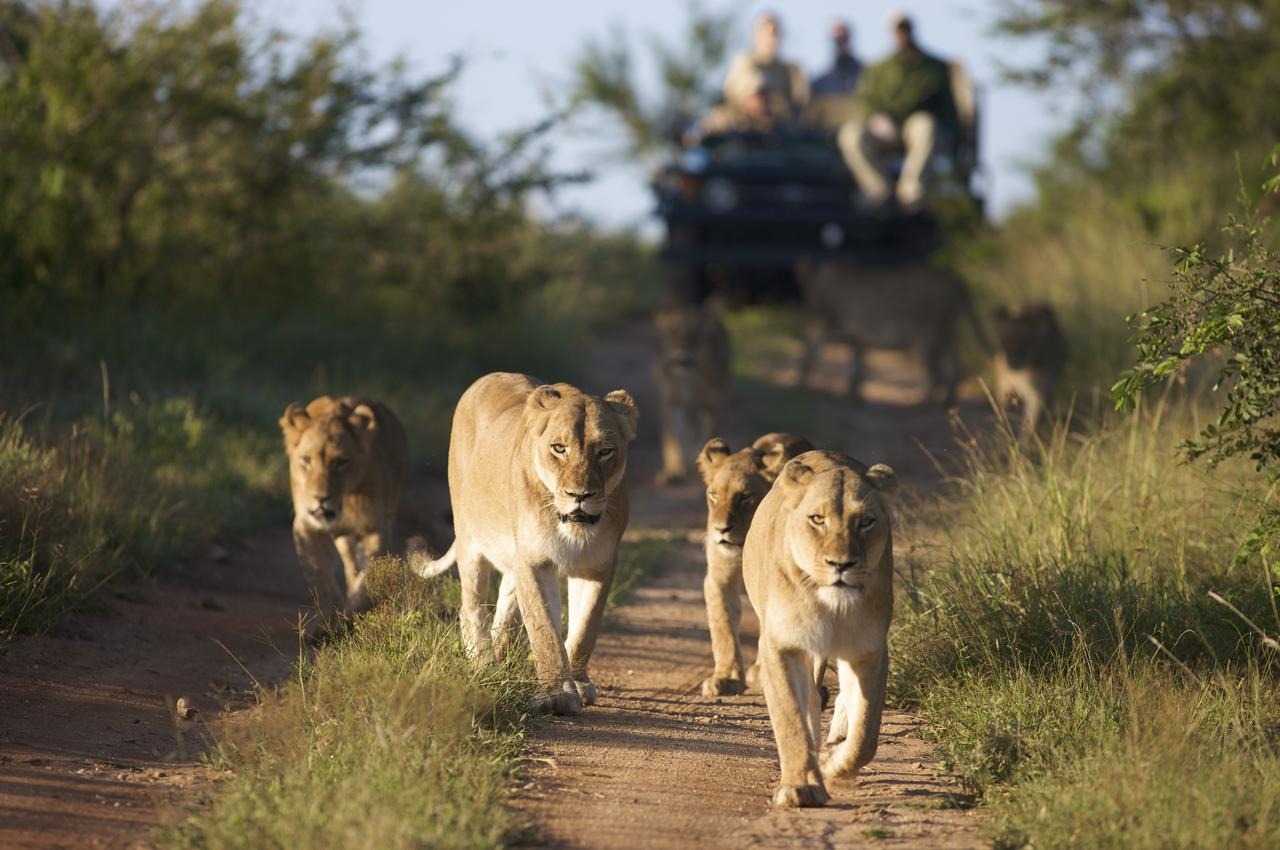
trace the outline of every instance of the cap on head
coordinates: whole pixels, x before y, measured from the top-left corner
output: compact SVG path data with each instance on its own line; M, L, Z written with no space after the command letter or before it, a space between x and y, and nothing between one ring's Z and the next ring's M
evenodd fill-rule
M913 31L913 25L911 17L905 12L901 10L893 10L886 16L891 29L896 31L900 31L909 33Z

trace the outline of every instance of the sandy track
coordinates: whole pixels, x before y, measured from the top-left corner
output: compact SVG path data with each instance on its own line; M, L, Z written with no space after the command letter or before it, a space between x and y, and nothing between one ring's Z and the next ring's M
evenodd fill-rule
M175 804L186 802L209 778L197 761L208 742L204 721L177 720L169 708L181 696L209 718L251 705L254 681L269 683L285 678L298 651L296 625L307 596L288 530L276 528L249 539L233 549L168 570L162 578L107 593L98 611L73 618L48 635L16 639L0 660L0 848L145 847L150 833Z
M609 616L592 662L592 678L600 685L601 701L579 718L553 720L534 735L525 781L513 802L533 823L526 845L574 848L778 848L841 847L964 848L985 846L978 816L953 780L941 772L930 746L917 735L918 721L905 712L887 712L877 757L858 778L833 784L831 802L824 809L776 811L768 803L777 778L776 752L762 695L757 691L738 697L702 698L698 687L712 665L701 584L705 569L699 540L706 510L698 484L661 490L648 485L656 468L656 399L650 376L653 339L644 327L636 326L610 336L608 349L597 353L594 392L625 385L637 397L642 413L641 432L633 451L631 536L655 529L683 531L687 539L664 570ZM821 391L815 401L846 440L838 446L869 462L889 461L909 487L930 487L938 474L920 447L944 456L955 443L944 410L911 402L918 393L918 366L898 356L874 357L867 393L873 404L858 408ZM837 355L826 363L819 386L839 387L844 365ZM748 662L754 655L755 620L747 604L743 624ZM726 433L735 447L755 437L740 421ZM759 423L754 430L788 429L787 411L779 409L776 423ZM787 363L780 363L774 379L783 384L795 379Z
M301 649L297 624L309 609L309 594L295 554L286 517L280 523L223 551L167 568L154 579L108 591L93 612L72 617L49 634L15 639L0 658L0 848L129 848L150 846L152 832L209 786L211 776L198 759L211 741L205 722L238 722L240 712L254 704L254 684L273 685L288 677ZM440 479L418 478L405 496L399 524L401 531L443 540L438 516L447 499ZM170 706L182 696L202 713L193 721L175 719Z
M875 846L959 848L983 846L973 812L948 777L938 775L928 745L912 734L917 723L908 715L891 711L883 726L878 757L859 779L832 785L832 801L825 809L781 812L772 810L768 801L777 779L776 754L763 698L759 693L710 699L699 696L699 683L711 667L701 586L703 568L698 545L689 543L659 579L646 585L612 615L593 662L593 678L601 687L601 702L581 717L555 721L534 736L526 783L515 803L534 820L539 834L529 843L572 848L638 848L849 847L874 842ZM748 615L745 629L754 634L755 621Z

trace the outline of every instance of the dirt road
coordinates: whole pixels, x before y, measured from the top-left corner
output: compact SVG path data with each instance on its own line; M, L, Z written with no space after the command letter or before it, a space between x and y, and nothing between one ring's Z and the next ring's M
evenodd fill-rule
M196 760L207 743L204 719L249 705L255 680L270 684L286 677L298 650L296 627L307 594L287 530L278 528L167 571L163 578L107 594L97 612L77 616L50 635L15 640L0 660L0 848L118 848L142 846L171 806L184 802L208 777ZM200 713L191 720L178 719L170 708L183 697Z
M687 540L661 575L644 586L609 618L592 663L592 677L601 687L601 702L579 718L555 720L534 737L527 779L515 802L535 824L531 845L582 848L774 848L878 846L912 848L983 847L977 816L958 787L941 772L911 715L890 711L883 726L878 757L859 778L834 785L831 804L820 810L774 811L768 803L777 777L776 753L763 698L757 691L740 697L702 698L698 686L710 669L710 646L701 587L704 568L700 539L706 511L699 485L659 491L647 484L656 468L656 400L648 375L652 340L642 327L613 336L596 364L596 391L611 388L622 374L646 414L630 471L634 505L629 534L637 536L654 529L685 530ZM945 411L912 403L920 379L915 363L890 355L874 358L868 394L873 403L857 410L835 396L817 399L824 433L845 435L846 439L829 447L847 450L869 463L883 461L893 465L906 486L928 487L937 475L922 446L943 455L955 444ZM741 423L726 435L736 448L763 431L794 429L784 408L774 419L743 432ZM844 372L839 357L831 357L818 379L834 390ZM744 620L748 660L754 655L755 620L748 607ZM788 363L780 361L770 379L785 385L795 380Z
M624 386L635 392L644 415L630 474L634 482L632 534L676 530L689 536L666 570L611 614L592 667L602 687L602 703L580 718L550 722L534 737L526 782L513 801L528 814L541 843L569 847L784 847L883 845L915 848L980 846L975 819L956 789L936 768L909 715L890 713L885 724L878 758L861 779L834 787L832 804L824 810L773 813L767 803L777 763L764 704L759 694L707 701L696 694L711 661L701 591L702 491L696 484L662 492L646 485L656 470L656 403L650 373L653 340L642 323L612 334L596 356L594 391ZM97 611L75 617L51 635L16 640L0 658L0 848L146 847L152 830L209 781L196 759L206 742L204 719L229 720L250 703L254 682L280 682L298 654L297 622L308 598L284 523L248 540L170 569L160 578L106 595ZM911 363L886 356L873 361L868 407L858 409L820 392L787 396L804 404L818 442L895 466L906 485L926 486L935 473L916 441L944 454L953 441L943 413L911 402L918 378ZM410 496L410 530L436 538L441 481L421 481ZM783 404L768 423L739 422L725 434L735 446L765 430L796 428ZM785 358L763 380L785 387L793 378ZM181 696L201 713L192 720L178 720L170 709ZM841 363L835 357L819 377L830 386L838 385Z

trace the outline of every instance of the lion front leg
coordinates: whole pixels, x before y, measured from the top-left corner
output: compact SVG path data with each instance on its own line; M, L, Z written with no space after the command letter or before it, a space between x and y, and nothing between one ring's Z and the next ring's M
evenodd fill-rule
M614 571L612 562L595 576L570 576L568 580L569 606L569 635L566 647L571 672L584 705L594 705L598 695L596 686L591 682L588 671L589 662L595 646Z
M850 660L840 659L838 666L840 685L839 704L833 724L843 721L845 725L843 742L831 753L823 766L823 776L829 779L847 775L860 769L872 760L877 750L888 670L887 649L879 653Z
M345 598L344 609L348 614L366 611L372 605L365 583L367 572L368 556L365 541L359 541L352 535L344 535L334 538L334 543L341 560L345 576Z
M582 702L572 676L565 645L561 638L560 607L560 591L556 570L552 564L546 563L536 567L523 567L516 570L516 589L539 680L545 692L539 703L542 709L558 715L576 715L582 712Z
M333 627L337 620L338 613L342 608L342 595L337 582L337 554L333 539L326 533L295 524L293 530L295 549L311 586L311 591L317 606L318 618L315 624L316 629L308 628L308 632L313 635Z
M818 766L817 741L813 736L811 712L814 699L811 661L807 654L798 650L778 651L762 638L761 653L762 676L767 705L778 751L781 771L780 783L773 796L773 805L783 807L813 807L825 805L829 798Z
M708 557L708 570L703 587L714 662L713 674L702 682L701 689L703 696L739 695L745 692L746 686L744 665L739 635L742 607L739 586L741 582L741 565L736 563L724 563L713 557Z

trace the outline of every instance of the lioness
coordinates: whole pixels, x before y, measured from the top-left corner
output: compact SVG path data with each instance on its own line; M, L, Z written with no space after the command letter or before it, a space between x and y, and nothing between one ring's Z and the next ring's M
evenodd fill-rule
M404 428L394 413L382 403L356 398L320 396L305 406L292 402L279 420L289 461L294 518L293 535L298 558L309 571L319 610L319 626L328 627L339 609L348 614L365 609L370 602L364 584L367 562L390 544L399 499L408 469L408 448ZM340 589L335 549L345 573L345 590Z
M893 559L890 520L885 497L897 484L892 469L878 464L870 468L840 453L811 451L789 461L759 507L744 546L743 569L748 595L760 621L759 659L764 690L781 764L781 781L772 799L776 806L821 806L829 799L823 780L845 775L867 764L876 752L888 666L887 632L892 614ZM844 739L819 768L820 701L816 678L825 659L838 661L839 689L831 739Z
M614 571L617 546L627 523L629 507L624 477L628 446L636 434L639 413L630 394L618 389L600 399L566 384L545 385L526 375L494 372L477 380L461 397L454 415L449 452L448 477L456 537L448 553L436 561L414 565L418 574L431 577L457 564L462 583L461 622L464 642L474 658L492 657L493 640L487 628L488 583L495 568L503 574L492 631L501 644L522 615L544 692L540 707L558 714L577 715L598 696L587 671ZM561 639L559 572L567 573L569 586L569 634L567 643Z
M996 401L1003 406L1015 400L1021 404L1023 412L1020 435L1024 437L1035 432L1041 415L1051 403L1054 390L1066 363L1067 343L1053 308L1046 304L1000 306L994 315L1000 348L994 357Z
M957 319L965 315L982 345L989 350L988 340L974 313L967 288L960 279L940 269L920 264L901 266L864 266L846 262L830 262L800 269L798 278L804 297L807 345L800 367L800 381L807 384L823 344L828 341L845 342L852 350L852 361L847 394L857 400L865 373L865 348L907 349L916 351L924 363L929 381L928 398L949 405L953 403L961 376L956 346Z
M710 439L698 457L698 466L705 484L708 510L705 544L707 574L704 580L704 592L714 660L714 672L700 685L703 696L737 695L744 692L747 684L739 636L741 615L742 547L758 506L787 460L814 447L804 438L784 433L771 433L758 438L751 446L733 453L726 442L719 438Z
M705 305L680 305L660 308L655 314L659 346L655 369L655 378L659 391L662 434L662 469L658 475L658 484L675 483L688 477L700 447L714 434L725 405L730 382L730 350L727 332L716 308Z

